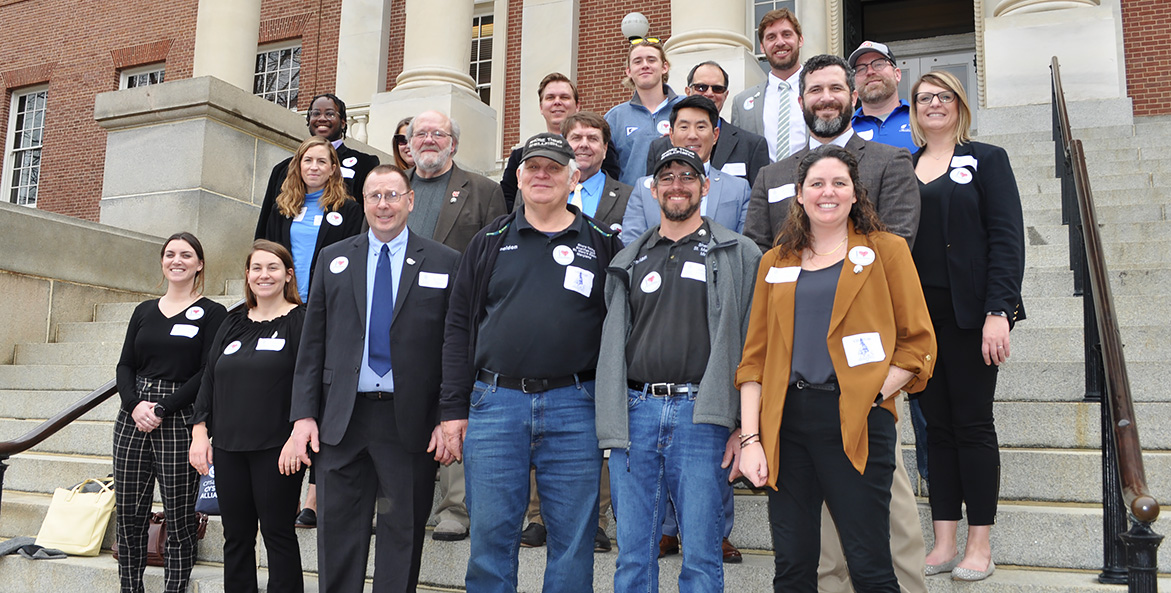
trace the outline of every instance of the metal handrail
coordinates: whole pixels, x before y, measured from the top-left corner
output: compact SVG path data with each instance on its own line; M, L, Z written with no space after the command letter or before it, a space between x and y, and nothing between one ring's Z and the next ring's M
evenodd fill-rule
M8 466L5 462L12 455L22 453L32 448L107 400L117 392L116 380L112 379L67 408L18 438L0 443L0 502L2 499L4 474ZM229 312L236 310L245 305L242 299L228 307Z
M1118 321L1107 270L1082 142L1073 138L1057 58L1051 60L1054 120L1054 138L1057 150L1057 175L1063 179L1063 223L1070 225L1070 256L1075 275L1075 291L1083 295L1085 312L1087 399L1102 401L1104 568L1099 580L1106 582L1128 582L1130 591L1156 591L1157 549L1163 538L1150 529L1161 509L1147 487L1137 424ZM1126 531L1126 512L1134 522ZM1130 560L1124 565L1122 555L1124 546Z

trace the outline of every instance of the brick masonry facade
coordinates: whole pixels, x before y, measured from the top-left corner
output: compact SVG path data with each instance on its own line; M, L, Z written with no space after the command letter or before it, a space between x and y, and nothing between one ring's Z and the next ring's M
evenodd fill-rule
M1168 50L1169 31L1171 27L1171 10L1167 10L1167 0L1121 0L1122 24L1127 77L1127 95L1133 99L1134 116L1171 115L1171 54Z

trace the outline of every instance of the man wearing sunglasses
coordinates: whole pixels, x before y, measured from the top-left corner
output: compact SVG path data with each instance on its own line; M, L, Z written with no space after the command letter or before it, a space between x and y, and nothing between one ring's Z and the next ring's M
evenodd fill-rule
M852 126L856 133L863 139L904 148L913 154L917 149L912 140L909 103L899 98L898 85L901 80L901 72L889 47L884 44L865 40L850 56L848 62L853 69L861 106L853 115Z
M767 143L763 137L733 125L722 117L718 119L719 137L710 158L710 164L725 173L746 179L750 186L754 182L757 171L770 163ZM728 95L728 73L715 61L706 61L697 65L689 72L685 92L687 96L702 95L714 103L718 111L722 111ZM647 156L647 175L651 174L658 155L672 146L669 136L664 136L654 141Z

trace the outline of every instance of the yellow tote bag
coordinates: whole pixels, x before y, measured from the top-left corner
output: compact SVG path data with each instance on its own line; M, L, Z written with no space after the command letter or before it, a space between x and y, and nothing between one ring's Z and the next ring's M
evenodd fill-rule
M36 545L58 549L70 555L85 556L95 556L99 554L102 541L115 504L115 495L111 480L89 479L71 489L57 488L36 540ZM88 483L96 483L100 489L96 492L80 492Z

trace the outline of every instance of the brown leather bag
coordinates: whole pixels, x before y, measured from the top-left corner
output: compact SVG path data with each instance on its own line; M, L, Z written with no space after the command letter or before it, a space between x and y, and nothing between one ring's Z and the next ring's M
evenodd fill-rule
M161 567L165 566L166 534L166 520L164 512L153 512L149 518L148 538L147 547L147 565ZM197 539L202 540L205 536L208 519L208 514L197 512ZM115 561L119 558L119 546L115 544L113 554Z

